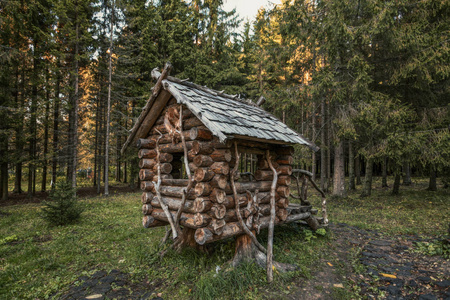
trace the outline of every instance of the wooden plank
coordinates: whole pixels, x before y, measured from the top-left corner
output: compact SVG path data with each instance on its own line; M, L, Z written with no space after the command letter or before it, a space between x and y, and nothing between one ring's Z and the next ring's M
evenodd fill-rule
M137 141L136 134L147 115L151 110L158 96L162 86L162 82L168 75L173 66L169 63L166 63L163 72L159 76L155 85L153 88L152 93L144 108L133 127L128 137L121 150L121 154L123 155L129 145L131 144L135 145L136 139ZM154 69L151 73L160 73ZM154 120L156 121L157 116Z
M141 125L137 131L135 137L135 141L139 138L144 138L146 137L164 108L171 97L170 93L164 90L163 89L155 101L155 102L150 111L145 117L142 122Z

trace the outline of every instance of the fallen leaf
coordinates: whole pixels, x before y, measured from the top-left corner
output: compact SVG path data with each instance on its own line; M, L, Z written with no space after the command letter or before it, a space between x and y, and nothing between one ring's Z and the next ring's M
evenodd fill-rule
M340 284L333 284L333 287L338 288L344 288L343 284L339 283Z
M101 294L92 294L94 295L87 296L86 299L97 299L103 297L103 295Z
M395 278L393 279L397 278L395 275L383 273L380 273L381 276L382 274L382 276L390 278Z

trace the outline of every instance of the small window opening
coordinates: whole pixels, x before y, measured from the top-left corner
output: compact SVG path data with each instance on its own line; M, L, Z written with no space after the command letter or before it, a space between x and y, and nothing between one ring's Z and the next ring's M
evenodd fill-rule
M172 166L172 170L171 174L173 179L188 179L187 173L186 172L186 168L184 162L184 153L174 153L173 156Z
M258 158L257 155L243 152L241 155L239 165L240 175L241 175L239 180L237 181L244 182L255 181L255 173L257 169Z

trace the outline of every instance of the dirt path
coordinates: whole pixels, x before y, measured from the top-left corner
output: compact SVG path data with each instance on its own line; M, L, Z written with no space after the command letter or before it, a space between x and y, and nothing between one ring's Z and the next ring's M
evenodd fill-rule
M334 237L333 246L331 250L332 256L322 260L318 270L313 274L313 278L300 285L299 289L290 295L289 299L349 299L357 295L362 298L373 299L418 299L422 300L445 299L450 300L450 261L437 256L432 257L412 252L413 243L422 239L412 236L402 236L386 237L375 231L367 231L344 224L331 224L330 229Z
M298 282L298 288L292 288L288 299L357 299L361 298L372 299L415 299L426 300L443 299L450 300L450 262L437 256L431 257L412 252L413 242L419 241L419 237L409 236L402 236L386 237L375 231L364 230L344 224L331 224L330 229L333 239L329 257L323 257L311 279ZM138 285L130 283L129 276L116 270L110 272L98 271L89 277L85 276L80 277L77 281L61 299L163 299L155 296L152 284L142 283Z

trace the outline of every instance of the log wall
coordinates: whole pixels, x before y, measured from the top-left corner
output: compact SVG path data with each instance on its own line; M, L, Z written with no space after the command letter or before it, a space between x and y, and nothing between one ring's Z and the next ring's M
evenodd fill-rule
M252 231L267 227L270 213L270 192L273 174L263 154L258 155L257 169L254 175L255 180L247 182L236 182L237 199L234 198L230 182L230 173L235 163L235 159L231 143L220 143L212 134L188 109L183 107L183 135L187 145L189 166L194 180L194 186L187 195L187 200L182 209L181 225L196 230L195 239L200 244L218 240L242 233L235 210L237 200L244 221ZM183 154L183 147L180 136L170 134L170 129L166 128L164 118L177 118L179 105L171 101L163 111L146 139L140 139L137 144L139 151L139 161L142 196L143 226L147 228L168 225L168 219L161 208L160 201L164 202L174 217L182 202L183 188L188 185L188 179L179 179L182 166L180 158ZM276 192L276 223L280 224L294 218L288 214L289 198L293 159L293 148L276 145L269 145L273 165L279 173ZM160 200L156 195L155 184L157 180L156 141L161 134L159 141L161 176ZM246 142L245 148L259 149L258 153L263 153L268 148L268 144Z

